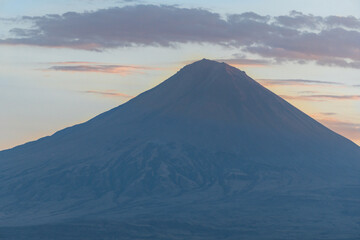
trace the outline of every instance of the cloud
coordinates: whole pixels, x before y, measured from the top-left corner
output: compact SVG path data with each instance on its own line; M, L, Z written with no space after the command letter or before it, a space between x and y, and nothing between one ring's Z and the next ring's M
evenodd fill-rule
M327 120L322 120L322 121L327 123L329 125L339 127L343 127L355 129L358 131L356 132L360 132L360 123L345 122L332 119L325 119Z
M319 114L326 116L330 116L337 115L337 113L331 112L323 112Z
M238 14L229 14L228 17L228 21L231 22L238 22L246 20L252 20L257 22L261 22L265 23L267 22L272 18L269 16L262 16L253 12L244 12L246 13Z
M295 79L258 79L258 81L262 84L266 86L285 86L283 85L289 86L287 85L294 86L337 86L344 85L344 84L337 82L324 81L316 80Z
M202 42L206 39L214 43L221 42L225 43L227 39L226 35L226 21L220 19L219 14L199 9L184 9L171 6L139 5L117 8L102 9L97 11L80 13L73 12L69 12L62 15L49 15L37 17L23 17L24 20L31 21L35 24L35 30L24 37L22 29L13 29L12 33L18 37L1 40L2 44L18 44L33 45L49 47L62 47L83 49L90 50L101 50L107 48L123 47L143 45L162 46L171 46L177 43L198 42ZM20 37L17 33L21 33Z
M317 120L324 124L324 125L337 132L350 139L359 145L360 145L360 123L346 122L331 118L319 118Z
M279 16L275 17L276 21L278 24L286 27L297 28L310 28L314 29L320 27L318 26L322 21L322 17L318 17L311 14L307 15L304 15L303 13L296 11L292 11L287 15Z
M215 61L224 62L225 62L231 65L252 66L263 66L270 65L272 62L268 60L264 59L251 59L244 57L236 57L234 58L230 58L214 59Z
M114 90L101 91L93 90L87 90L89 91L84 91L84 93L94 94L101 95L107 97L118 97L127 98L129 99L134 97L135 96L131 96L120 92L118 92Z
M347 17L341 16L330 16L325 18L325 21L327 25L338 27L345 27L349 28L358 29L360 28L360 23L359 19L354 17L355 16L345 16Z
M336 100L360 100L360 95L304 95L303 98L317 99Z
M9 23L14 22L18 20L18 18L11 17L13 18L7 17L0 17L0 22L3 21L1 22L5 22Z
M304 14L301 12L295 11L291 11L288 15L284 15L275 17L277 23L284 26L297 29L300 28L307 28L316 29L335 28L339 27L351 29L355 29L360 30L360 19L353 16L329 16L325 17L315 16L311 14Z
M341 116L337 114L339 113L331 112L322 112L318 113L312 114L312 117L334 131L350 139L354 142L358 144L360 147L360 123L358 122L354 122L339 120L334 116L336 116L340 117Z
M341 59L330 59L332 58L326 59L326 58L324 59L320 59L316 61L318 63L316 64L327 66L338 66L346 68L355 68L360 69L360 61L351 61L351 62Z
M288 61L302 63L312 61L320 65L354 68L360 69L360 19L352 16L343 17L335 16L324 17L293 11L287 15L275 16L265 16L252 12L248 12L223 16L217 13L197 8L181 8L177 6L159 5L131 5L133 6L117 7L82 13L70 12L60 15L54 14L50 15L30 17L26 16L21 19L32 22L34 28L15 28L11 30L8 37L0 40L0 44L82 49L97 51L120 47L151 46L173 47L185 43L207 43L230 47L235 47L246 53L256 54L261 57L279 63Z
M334 126L335 127L339 127L355 129L359 132L360 132L360 123L355 123L349 122L339 121L335 119L322 119L322 121L326 123L328 125Z
M152 70L156 68L153 68L142 66L118 65L114 64L107 64L92 62L60 62L58 63L52 63L56 65L47 68L46 70L62 71L67 72L86 72L105 73L125 75L137 73L142 73L143 70Z
M290 100L297 100L312 101L316 101L335 100L360 100L360 95L338 95L320 94L313 94L311 95L304 95L294 96L284 95L280 95L281 97Z

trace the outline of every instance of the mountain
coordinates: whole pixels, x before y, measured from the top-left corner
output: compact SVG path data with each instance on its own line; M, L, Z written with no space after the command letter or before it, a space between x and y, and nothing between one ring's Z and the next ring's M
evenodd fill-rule
M186 66L161 84L121 105L86 122L60 131L51 136L0 152L0 238L9 239L245 239L360 239L360 148L349 140L328 129L252 79L243 72L226 64L204 59Z

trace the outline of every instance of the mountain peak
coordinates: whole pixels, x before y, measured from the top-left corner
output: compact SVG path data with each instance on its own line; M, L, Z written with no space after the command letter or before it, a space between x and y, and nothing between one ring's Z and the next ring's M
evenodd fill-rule
M204 68L208 69L215 68L218 70L221 69L232 69L237 71L244 72L240 70L236 68L235 68L228 64L224 62L220 62L215 60L212 60L204 58L203 59L196 61L190 64L185 66L184 68L190 67L199 68Z
M208 65L213 64L211 65L225 64L224 62L220 62L213 60L205 58L202 59L194 62L191 64L195 64L199 63L204 64L210 64Z
M203 59L192 63L185 66L176 74L164 83L177 79L181 81L183 85L186 84L188 88L194 88L196 84L201 82L206 84L207 90L209 86L210 87L209 83L211 83L212 87L216 87L219 90L230 84L233 88L234 82L240 80L244 82L248 81L255 82L247 76L245 72L238 69L223 62L220 62L203 58Z

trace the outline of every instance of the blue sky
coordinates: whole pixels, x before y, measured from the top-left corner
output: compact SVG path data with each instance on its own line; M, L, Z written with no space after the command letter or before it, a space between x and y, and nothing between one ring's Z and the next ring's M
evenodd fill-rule
M227 62L246 71L252 77L322 123L360 144L360 49L358 45L360 37L360 1L354 1L220 1L124 1L91 0L65 1L41 1L0 0L0 107L3 113L0 117L0 149L4 149L51 134L64 127L79 123L120 104L163 81L184 65L204 57Z

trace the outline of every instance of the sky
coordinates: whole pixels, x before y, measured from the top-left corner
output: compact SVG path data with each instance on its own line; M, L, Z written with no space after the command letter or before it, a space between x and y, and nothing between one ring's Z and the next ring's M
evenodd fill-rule
M0 149L7 149L51 134L65 127L80 123L121 104L142 92L155 86L165 80L186 64L205 58L226 62L244 71L254 79L326 126L360 145L360 1L356 0L286 0L200 1L94 0L32 0L0 0Z

